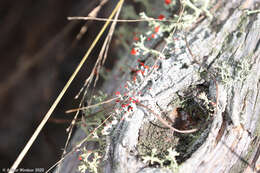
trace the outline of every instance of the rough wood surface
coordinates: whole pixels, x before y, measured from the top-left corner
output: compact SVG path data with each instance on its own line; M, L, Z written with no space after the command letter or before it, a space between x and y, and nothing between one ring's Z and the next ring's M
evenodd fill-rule
M222 82L220 77L217 78L218 82L218 107L211 126L209 130L207 139L199 149L187 160L180 167L179 172L229 172L234 165L239 161L246 162L244 158L253 139L255 130L258 124L259 108L259 65L260 14L255 14L251 16L246 16L244 11L238 9L240 2L236 1L228 1L224 5L216 14L216 20L211 21L205 20L201 23L192 31L188 35L188 41L194 55L202 62L204 57L207 57L206 63L214 74L214 66L220 66L225 68L222 62L234 62L227 68L230 68L232 81L228 84ZM188 65L188 68L180 68L184 63L191 64L192 58L188 52L184 43L180 43L181 52L178 54L173 54L171 58L161 61L161 68L156 71L149 79L140 86L140 90L145 93L142 102L151 107L159 113L158 106L162 109L167 109L167 106L173 98L175 93L183 90L189 86L197 85L203 82L196 72L198 68L196 65ZM130 154L130 151L135 151L135 147L138 142L138 130L142 125L145 115L150 113L142 108L137 108L130 122L124 121L118 125L118 130L112 135L114 136L110 148L110 163L111 169L106 168L107 172L137 172L163 172L165 171L153 168L141 170L145 167L135 156ZM239 80L236 63L239 62L246 63L249 67L247 74L244 74L242 81ZM210 91L214 96L215 88L211 81ZM182 62L175 65L175 61ZM148 90L145 89L152 88Z
M259 1L247 1L246 6L242 0L238 1L225 1L221 3L221 6L214 15L216 17L212 20L205 19L201 22L192 30L187 33L187 40L192 53L203 67L195 63L193 58L189 52L186 44L184 40L185 31L178 31L179 39L171 49L178 49L178 51L170 55L170 57L159 61L160 68L156 69L153 73L149 74L143 79L133 85L132 89L143 92L138 98L141 103L149 107L157 114L161 114L162 110L168 111L170 103L176 98L176 93L183 93L192 86L197 86L208 82L208 94L212 100L217 101L217 107L210 123L201 134L197 142L202 144L196 149L194 145L190 149L192 155L180 165L179 172L191 173L204 172L210 172L214 173L225 172L232 172L255 171L257 159L259 152L257 148L259 145L260 125L259 121L260 107L260 94L259 96L260 84L260 13L247 15L245 10L240 9L243 7L252 8L259 8ZM104 172L108 173L112 172L121 173L142 173L169 172L169 170L157 168L151 168L142 162L138 155L136 147L138 145L140 130L147 121L152 121L156 119L148 110L141 106L137 106L131 116L130 120L121 121L117 126L108 140L107 160ZM113 93L116 84L125 82L130 76L126 74L117 81L108 82L105 86L107 93ZM209 75L202 78L201 68L216 76L216 83ZM149 55L146 59L146 64L151 64L154 62ZM114 69L114 74L119 74L118 69ZM163 45L157 45L159 51ZM132 62L126 62L127 64L136 65Z

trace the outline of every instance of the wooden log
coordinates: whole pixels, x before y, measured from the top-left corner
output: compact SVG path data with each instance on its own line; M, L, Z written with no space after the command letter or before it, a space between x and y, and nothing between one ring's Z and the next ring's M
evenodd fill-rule
M161 167L157 164L143 162L144 157L142 149L146 148L150 150L158 146L161 153L157 153L159 158L166 154L167 148L175 148L180 155L175 159L179 162L178 172L192 173L203 172L257 172L259 161L259 150L258 152L260 129L259 117L260 109L259 93L260 75L260 51L259 47L260 39L260 14L248 12L244 9L259 9L259 0L246 1L238 0L236 1L222 1L212 20L206 19L199 22L189 31L178 31L173 37L180 37L172 45L167 47L169 56L158 60L159 68L140 79L129 89L142 93L137 96L141 104L146 106L136 105L133 112L128 114L130 119L120 121L107 140L107 149L104 172L125 173L155 173L172 172L167 169ZM171 124L180 129L198 128L197 132L192 136L170 131L162 124L157 119L153 114L159 114L165 121L176 107L180 121ZM118 83L124 83L130 79L128 72L117 81L113 78L103 86L108 93L114 92ZM144 57L145 65L151 65L156 61L152 55ZM132 62L128 57L119 62L134 66L137 62ZM159 50L165 45L159 41L152 48ZM115 68L112 74L119 74L119 68ZM148 143L157 142L148 146L146 140ZM163 167L167 167L167 163L163 163ZM151 109L153 113L146 108Z

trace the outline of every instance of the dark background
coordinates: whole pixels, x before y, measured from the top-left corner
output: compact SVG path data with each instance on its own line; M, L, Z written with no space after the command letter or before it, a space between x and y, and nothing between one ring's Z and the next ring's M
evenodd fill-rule
M87 23L84 21L68 21L67 16L86 16L92 9L98 5L100 1L96 0L68 0L64 1L60 0L11 0L0 0L0 54L1 58L0 69L0 111L1 115L0 128L0 168L10 168L13 163L37 127L76 67L99 31L103 23L91 22L87 22L88 30L79 41L76 37L82 26ZM78 100L73 99L82 86L84 81L90 72L98 54L101 43L95 49L83 67L46 125L23 160L19 167L22 168L45 168L45 170L54 164L60 158L67 136L65 129L69 126L69 122L58 123L54 120L71 120L75 114L65 114L64 111L78 106ZM115 5L116 1L109 1L101 10L98 17L107 17ZM112 68L113 61L112 54L109 55L106 68Z

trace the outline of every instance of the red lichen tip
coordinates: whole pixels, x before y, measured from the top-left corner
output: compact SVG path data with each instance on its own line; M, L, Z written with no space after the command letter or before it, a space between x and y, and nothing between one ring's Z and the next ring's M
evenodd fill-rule
M130 111L134 109L132 108L134 107L130 106L128 107L128 111Z
M132 55L136 55L137 54L137 50L136 50L133 48L132 47L131 53Z
M149 66L145 65L144 67L145 69L149 69Z
M136 41L138 41L140 39L136 36L134 36L133 40Z
M158 27L155 27L154 32L157 33L159 32L160 26L156 26Z
M171 0L165 0L165 4L168 5L171 3Z
M118 95L118 96L122 94L118 91L114 94L117 95Z
M158 17L159 20L162 20L166 17L162 14L160 14Z
M135 83L136 80L136 76L133 76L133 80Z

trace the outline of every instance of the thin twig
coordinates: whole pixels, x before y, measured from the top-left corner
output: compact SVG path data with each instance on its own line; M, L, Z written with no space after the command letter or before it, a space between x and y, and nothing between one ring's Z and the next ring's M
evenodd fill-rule
M89 79L86 80L90 82L82 87L83 90L87 84L87 88L84 93L80 103L79 107L81 107L85 98L90 83L91 83L94 76L96 70L96 78L94 83L94 87L95 87L98 80L100 68L102 67L105 61L107 56L106 56L109 45L115 28L116 22L113 22L112 26L110 28L109 33L102 47L102 49L100 53L96 63L89 78ZM72 134L73 128L75 125L76 120L80 110L77 110L77 112L68 130L69 130L69 134L67 139L64 151L62 157L66 154L66 150L67 146ZM121 12L122 4L121 6L118 10L115 16L115 18L116 20L119 16L120 10ZM98 9L100 10L100 8L108 1L106 0L105 0L101 2ZM93 13L91 12L90 16L93 16ZM96 8L92 11L97 11ZM97 12L94 14L97 15ZM59 168L58 171L59 173ZM103 59L103 61L101 60ZM103 111L102 109L101 111ZM60 163L59 165L61 165ZM101 62L102 61L102 64Z
M64 154L62 158L47 170L46 172L48 172L53 169L56 165L60 164L64 159L82 145L92 134L108 120L112 115L109 115L107 119L96 128L94 129L92 133L88 135L85 139L80 142L80 144L79 144L69 152L66 154ZM117 4L116 6L109 17L109 19L112 19L113 17L119 9L121 9L122 6L124 2L124 0L120 0ZM70 127L70 131L69 136L67 140L67 143L71 135L72 129L75 123L75 121L73 124L73 121ZM79 113L80 110L74 110L77 112L73 120L74 122L76 118ZM105 103L103 102L104 103L99 103L95 105L90 105L93 107L103 104ZM107 24L111 22L107 21L106 23L100 32L101 32L106 25ZM104 101L107 103L113 100L113 99L109 99L111 100ZM83 100L82 98L81 102L82 104L82 100ZM118 97L114 98L115 99L118 99L116 98ZM89 106L88 108L90 108Z
M111 40L110 36L111 37L112 37L110 33L113 33L114 31L116 22L114 21L111 27L110 28L109 33L106 38L102 47L99 54L98 59L97 59L92 71L88 78L86 79L84 84L83 86L75 97L76 98L78 98L83 91L84 90L85 90L83 94L82 100L84 100L86 96L90 86L93 80L95 75L96 75L96 79L95 79L93 88L95 88L97 82L99 78L99 73L102 66L102 65L106 59L106 55L104 55L108 52L106 50L108 46L109 48L109 44ZM117 12L115 16L115 19L117 19L121 10L121 7ZM91 18L96 18L93 13L92 15L91 13ZM100 8L101 7L97 8L100 9ZM96 13L95 15L97 15Z
M151 19L129 20L120 20L96 18L91 17L87 17L83 19L91 20L107 21L124 22L132 22L151 21L167 21L171 22L171 21L175 22L173 20L169 20ZM170 126L168 123L157 114L147 107L146 106L139 103L139 105L144 107L148 109L147 110L153 114L166 126L172 130L181 133L191 133L196 131L196 129L188 130L179 130ZM69 152L60 160L56 163L48 170L46 171L48 172L63 160L69 155L73 152L77 150L86 140L87 142L88 137L92 134L108 120L112 115L110 115L105 121L96 128L95 129L90 135L83 140L75 147ZM99 104L104 104L112 101L113 100L120 98L118 97L111 99L104 102L89 106L81 108L79 108L67 111L66 113L74 112L76 111L88 109L92 107L95 107L101 105ZM179 16L180 16L178 20L177 19L177 23L179 22L182 16L184 9L181 5L181 8ZM73 18L69 18L69 20L80 20L80 18ZM176 31L176 26L171 34L172 36L175 31ZM165 45L162 51L163 52L166 46L167 45ZM158 58L157 61L154 63L158 62ZM151 73L153 72L152 70ZM84 18L81 18L82 19Z
M94 89L98 81L100 75L100 71L101 69L104 65L105 61L106 61L109 48L112 38L117 22L115 21L114 20L110 28L107 36L100 52L99 56L100 62L99 60L98 66L96 70L96 76L93 87ZM122 5L118 10L114 18L117 19L118 19L120 13L122 8ZM92 91L91 96L93 93ZM91 97L92 99L92 96Z
M105 30L109 25L109 23L111 22L107 21L97 36L88 50L73 73L64 87L58 96L55 101L50 108L37 128L28 142L19 155L10 169L9 173L14 173L28 151L43 128L53 112L56 107L60 101L72 82L77 74L92 51L98 41L101 37ZM120 0L115 8L111 14L109 18L111 19L116 13L118 9L119 9L123 2L123 0Z
M67 137L63 152L61 158L66 154L67 147L71 138L73 130L74 127L78 118L79 112L80 111L77 111L72 121L71 122L70 126L67 129L68 133L68 137ZM89 16L97 16L99 11L100 11L100 9L109 1L107 0L102 0L98 6L91 11L88 15ZM82 36L86 33L87 29L86 30L87 26L87 23L85 23L76 37L77 38L73 41L72 46L74 46L76 41L81 40L79 39L83 37ZM60 171L60 168L61 164L60 163L57 169L57 173L61 172ZM79 107L81 107L82 103L83 102L80 102Z
M194 62L199 65L201 66L201 64L199 63L194 55L191 50L189 44L187 40L187 37L185 33L184 39L186 44L187 50L188 48L188 51L192 57Z
M59 124L70 123L71 123L71 120L67 119L55 118L49 118L48 122Z
M92 10L88 15L88 17L97 17L97 16L101 9L108 1L109 0L102 0L99 5ZM87 32L88 29L87 24L88 26L88 22L86 22L81 28L79 33L77 34L76 38L73 42L72 45L74 45L76 41L81 39L83 35Z
M208 70L204 68L209 74L209 75L213 80L215 84L216 88L216 113L218 110L218 84L216 78L213 73L212 73ZM185 36L185 41L188 51L192 57L194 62L200 66L200 68L203 68L202 64L199 62L197 60L195 56L192 52L190 48L189 44L187 40L186 33Z
M86 110L91 108L96 107L100 105L108 103L120 98L121 97L116 97L111 99L110 99L96 104L85 107L82 107L74 109L67 110L66 113L70 113L82 110Z
M156 116L159 121L167 127L171 129L173 132L186 133L192 133L196 131L197 131L197 129L185 130L180 130L175 128L168 124L168 122L162 118L159 114L156 113L151 109L147 106L144 105L139 102L136 104L138 105L145 108L151 113Z
M78 150L77 149L81 147L81 145L85 143L89 138L89 137L95 133L97 129L98 129L103 125L111 118L113 114L111 114L98 126L86 137L78 144L69 152L62 157L62 158L49 168L46 172L47 173L60 163L68 156L74 152Z
M78 16L80 17L69 17L66 19L71 20L92 20L106 22L104 21L120 22L128 23L143 22L155 21L168 22L176 22L175 20L157 19L152 18L148 19L109 19L105 18L89 17L82 17Z

